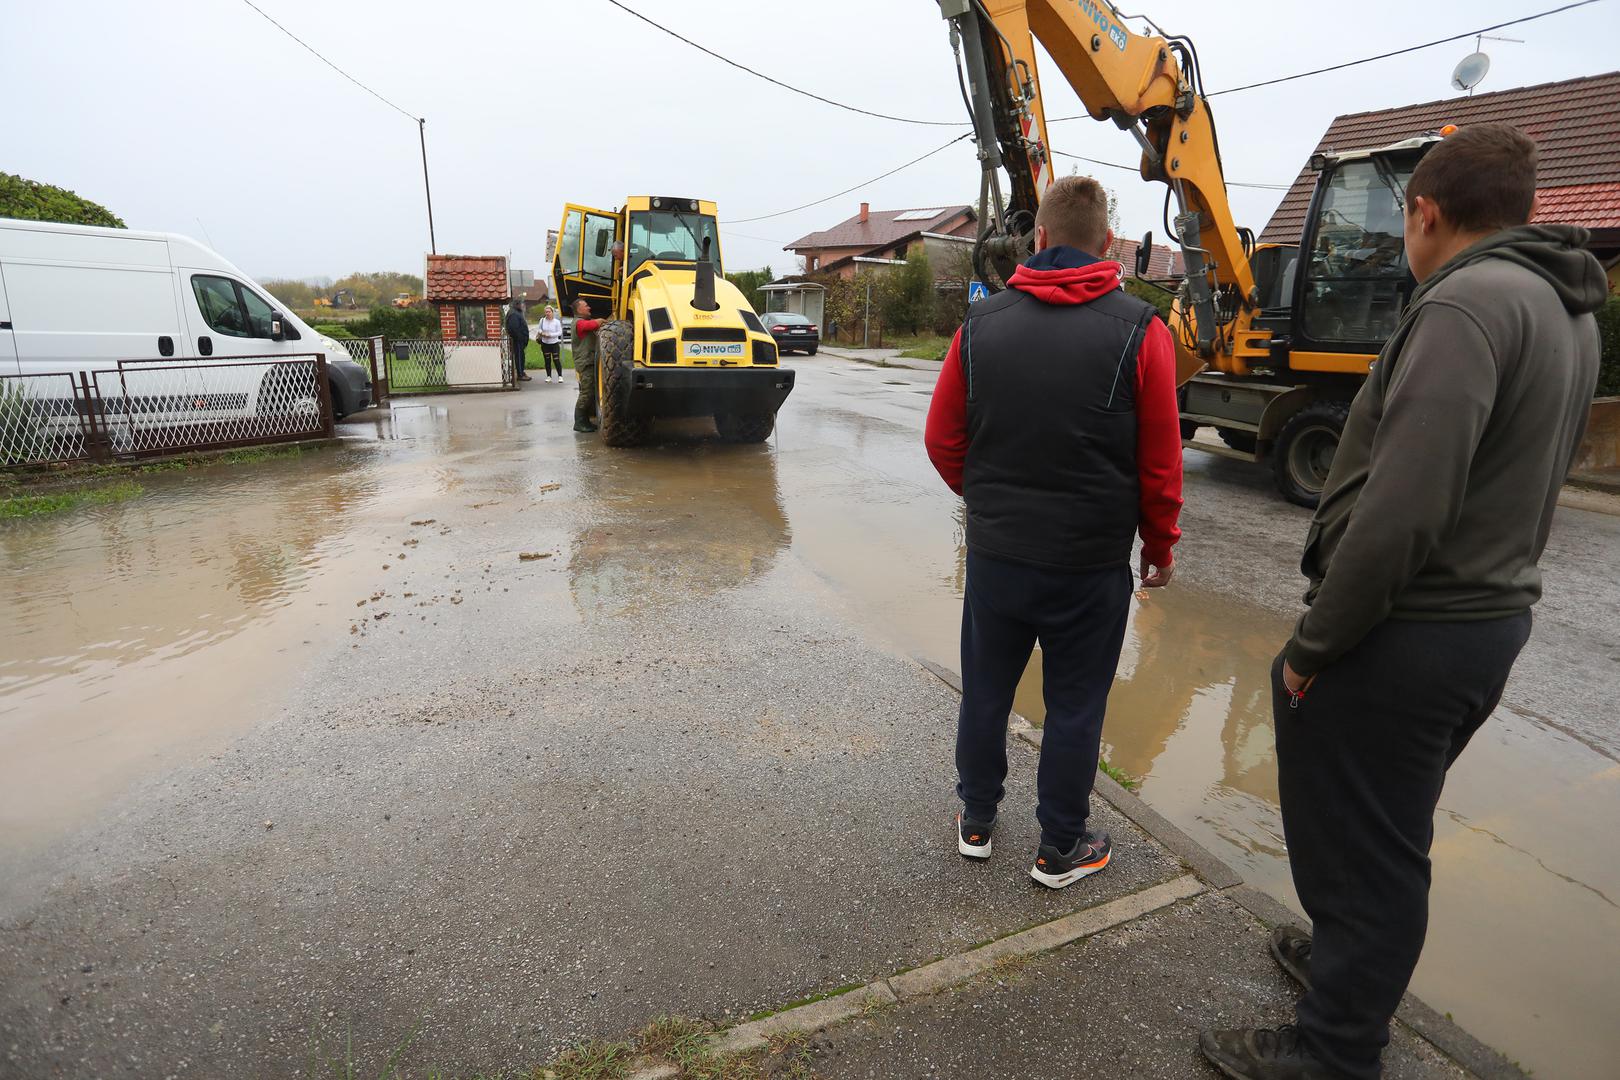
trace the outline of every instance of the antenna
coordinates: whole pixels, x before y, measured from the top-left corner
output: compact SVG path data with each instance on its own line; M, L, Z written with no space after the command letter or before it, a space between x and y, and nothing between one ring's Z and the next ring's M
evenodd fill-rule
M1523 43L1523 39L1516 39L1478 33L1476 37L1476 51L1460 61L1454 69L1450 83L1454 89L1467 92L1471 96L1473 88L1482 82L1490 68L1490 57L1482 51L1482 41L1487 40L1517 43Z

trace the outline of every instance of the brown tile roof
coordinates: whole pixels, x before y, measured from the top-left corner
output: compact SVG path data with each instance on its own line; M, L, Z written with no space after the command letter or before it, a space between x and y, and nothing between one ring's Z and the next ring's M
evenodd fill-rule
M968 204L942 207L906 208L891 210L870 210L866 223L859 222L859 212L830 229L811 233L787 245L787 250L799 251L857 247L867 250L888 246L909 235L925 231L936 231L947 221L972 210ZM931 216L897 220L900 216L937 208L939 212Z
M1173 249L1167 246L1155 244L1150 257L1148 277L1158 279L1182 276L1182 262L1179 248ZM1140 246L1139 241L1116 237L1105 254L1105 258L1123 263L1127 276L1134 276L1136 256Z
M427 261L425 297L434 301L505 301L511 292L508 280L506 256L429 255Z
M1620 212L1620 71L1583 78L1442 100L1392 109L1339 116L1331 123L1317 147L1317 152L1344 152L1381 146L1437 130L1448 123L1463 126L1485 122L1512 122L1537 142L1540 153L1537 221L1557 220L1589 227L1605 227L1585 214L1612 223ZM1260 236L1261 242L1298 243L1316 176L1308 167L1301 172ZM1582 188L1586 196L1552 194L1567 188Z

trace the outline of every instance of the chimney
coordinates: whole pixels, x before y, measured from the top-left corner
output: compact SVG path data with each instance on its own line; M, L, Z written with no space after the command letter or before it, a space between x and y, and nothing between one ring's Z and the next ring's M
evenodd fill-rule
M859 224L864 224L868 222L869 216L869 203L863 201L860 205L860 210L858 220Z

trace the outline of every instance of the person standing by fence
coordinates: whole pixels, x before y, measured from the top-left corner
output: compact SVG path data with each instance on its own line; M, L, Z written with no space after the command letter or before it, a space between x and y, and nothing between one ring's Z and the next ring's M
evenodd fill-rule
M556 379L559 383L563 381L563 369L561 361L561 344L563 333L563 326L555 307L548 305L544 310L542 317L538 324L537 337L541 347L547 382L552 381L552 373L555 368Z
M514 296L506 317L506 330L513 355L514 370L519 381L532 381L525 371L525 358L526 348L529 341L529 328L523 312L522 300Z
M598 345L597 331L604 321L592 318L589 303L581 297L575 303L575 317L572 347L574 366L579 383L579 395L576 403L574 432L593 433L599 430L594 418L597 410L597 379Z

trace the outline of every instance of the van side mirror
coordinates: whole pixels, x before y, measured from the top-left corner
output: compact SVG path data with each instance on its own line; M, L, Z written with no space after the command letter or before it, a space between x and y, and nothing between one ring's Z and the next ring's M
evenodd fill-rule
M270 325L270 340L278 342L285 340L284 322L279 312L272 315Z
M1135 265L1135 273L1138 278L1147 279L1153 247L1153 234L1150 230L1144 236L1136 254Z

